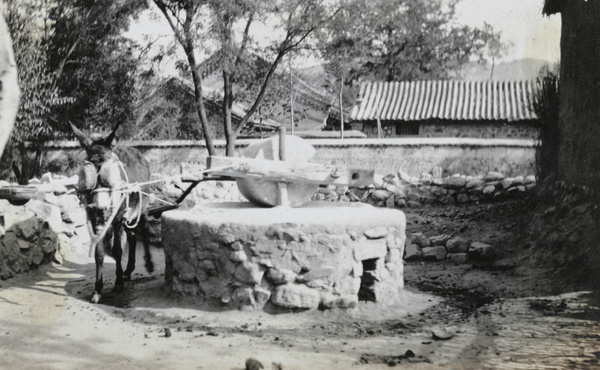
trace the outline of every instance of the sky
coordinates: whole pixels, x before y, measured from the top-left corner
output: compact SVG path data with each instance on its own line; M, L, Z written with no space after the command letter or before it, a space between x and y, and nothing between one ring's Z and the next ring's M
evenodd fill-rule
M542 11L544 0L462 0L457 6L457 15L458 21L467 25L482 27L485 22L493 26L496 32L501 32L502 39L513 44L504 60L509 61L518 59L531 58L546 60L551 63L557 62L560 56L560 35L561 23L559 14L548 17L542 15Z
M527 58L541 59L553 63L558 61L560 53L560 15L555 15L548 17L542 15L543 0L461 0L457 6L457 22L476 27L483 27L484 21L491 25L496 32L500 32L503 40L512 44L507 55L499 61L510 61ZM170 38L171 32L169 26L159 13L157 17L151 17L146 14L131 26L129 33L133 38L141 40L141 34L160 35L165 35Z

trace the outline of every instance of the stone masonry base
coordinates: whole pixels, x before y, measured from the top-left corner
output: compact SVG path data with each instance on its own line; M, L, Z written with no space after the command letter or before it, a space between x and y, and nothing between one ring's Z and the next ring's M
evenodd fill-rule
M396 302L403 285L403 261L406 219L403 212L395 209L382 209L359 203L352 204L313 202L298 208L261 208L245 202L206 204L187 211L179 210L165 212L162 217L162 237L166 260L165 278L167 283L174 291L220 305L224 310L230 308L261 310L268 304L286 308L315 308L350 307L360 300L382 303Z

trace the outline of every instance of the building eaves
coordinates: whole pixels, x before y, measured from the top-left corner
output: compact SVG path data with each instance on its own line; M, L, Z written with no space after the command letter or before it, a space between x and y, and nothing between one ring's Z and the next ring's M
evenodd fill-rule
M361 84L357 101L350 113L351 120L365 121L370 120L393 120L414 121L435 119L464 121L493 120L516 121L538 119L530 107L534 95L535 81L477 81L429 80L425 81L380 82L365 82Z

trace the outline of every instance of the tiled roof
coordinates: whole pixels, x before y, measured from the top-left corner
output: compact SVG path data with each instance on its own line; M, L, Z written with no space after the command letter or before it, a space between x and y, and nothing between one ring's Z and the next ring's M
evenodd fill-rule
M357 101L352 110L350 116L351 120L376 120L379 116L380 120L402 120L409 121L433 119L454 120L503 120L512 121L536 119L538 117L529 109L536 84L532 81L444 81L365 82L361 84Z

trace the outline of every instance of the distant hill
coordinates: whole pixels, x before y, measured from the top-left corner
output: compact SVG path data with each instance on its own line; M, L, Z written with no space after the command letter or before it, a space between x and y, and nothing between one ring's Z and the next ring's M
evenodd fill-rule
M527 80L536 78L541 68L545 66L551 66L550 63L544 60L534 59L528 58L498 64L495 65L492 80ZM462 72L462 79L467 80L489 80L492 67L491 63L483 64L473 62L466 65Z

